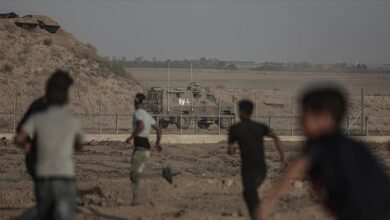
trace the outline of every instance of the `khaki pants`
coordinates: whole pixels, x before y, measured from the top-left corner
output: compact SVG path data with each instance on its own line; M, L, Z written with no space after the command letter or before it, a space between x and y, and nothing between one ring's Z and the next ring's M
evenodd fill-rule
M145 168L147 161L151 154L150 150L142 149L135 149L133 153L131 163L131 168L130 177L132 185L133 197L133 203L138 205L139 201L139 193L138 195L139 189L139 183L141 176L141 175Z
M133 152L131 163L131 178L132 182L138 182L139 179L141 174L145 168L145 166L149 157L151 153L150 150L138 150L138 149Z

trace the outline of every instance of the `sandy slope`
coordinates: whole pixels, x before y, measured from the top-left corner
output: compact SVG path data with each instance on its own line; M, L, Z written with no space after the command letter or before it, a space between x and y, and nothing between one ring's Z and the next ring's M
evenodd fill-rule
M124 78L113 73L105 64L93 46L81 42L61 28L54 34L49 33L39 27L29 31L15 26L12 19L0 19L0 104L0 112L9 112L13 111L14 94L17 94L17 111L24 111L26 106L36 97L40 96L43 92L44 84L47 78L55 69L60 68L70 71L75 80L75 85L72 93L70 107L71 110L81 112L97 112L99 108L100 97L102 98L103 104L103 110L107 112L128 112L132 109L131 102L132 95L141 89L135 82L128 78Z

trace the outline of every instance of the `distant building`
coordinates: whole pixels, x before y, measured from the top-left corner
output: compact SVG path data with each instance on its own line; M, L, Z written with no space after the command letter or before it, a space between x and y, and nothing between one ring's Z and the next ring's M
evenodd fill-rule
M257 67L257 64L253 61L224 61L227 65L231 65L230 64L234 65L239 69L249 69Z

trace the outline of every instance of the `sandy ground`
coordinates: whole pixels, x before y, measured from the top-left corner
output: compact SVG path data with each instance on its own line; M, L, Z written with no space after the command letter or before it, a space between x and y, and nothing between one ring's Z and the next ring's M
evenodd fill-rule
M78 200L77 219L111 219L115 220L128 219L132 220L159 219L207 219L211 220L220 219L247 219L247 213L241 195L241 184L239 174L239 167L240 163L238 157L230 157L225 154L226 143L199 145L167 145L161 154L154 153L148 165L141 189L144 193L142 206L131 207L131 194L129 174L131 149L119 142L108 142L85 147L84 151L75 155L77 175ZM32 183L25 170L22 152L14 147L0 144L0 219L31 219L34 203L34 197L32 191ZM284 219L320 220L331 219L322 209L310 192L306 181L296 181L288 194L284 197L273 218L277 220ZM278 159L278 155L272 144L266 142L266 157L269 168L268 177L261 189L259 194L264 195L279 176L281 171ZM168 164L180 175L176 176L172 186L159 177L160 168ZM371 145L374 152L386 166L390 168L390 156L386 148L380 145ZM292 159L300 150L301 143L284 143L288 158Z

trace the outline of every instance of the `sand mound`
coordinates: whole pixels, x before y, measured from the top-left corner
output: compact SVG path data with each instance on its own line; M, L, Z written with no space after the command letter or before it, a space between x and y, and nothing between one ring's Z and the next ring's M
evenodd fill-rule
M0 112L13 112L14 94L17 94L17 111L24 111L27 105L36 97L40 96L44 88L44 84L49 75L57 68L61 68L69 71L76 81L71 97L70 110L78 112L99 112L101 97L103 103L102 107L104 112L129 112L131 109L131 99L133 94L141 89L135 82L127 77L125 78L112 68L110 66L105 59L101 58L93 46L81 42L61 28L54 33L51 33L46 30L39 27L31 29L19 27L15 25L15 20L24 18L15 18L11 19L0 19L0 104L1 102Z

